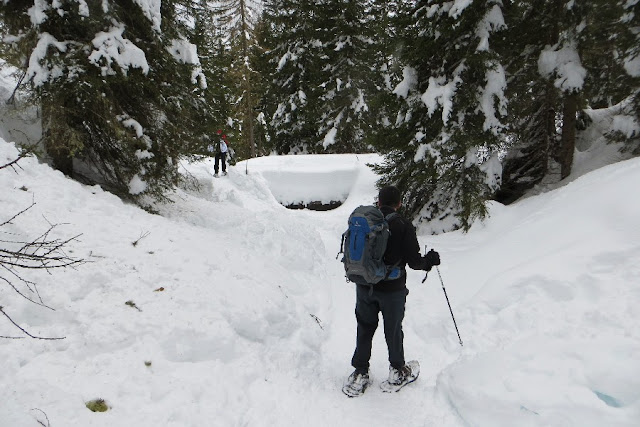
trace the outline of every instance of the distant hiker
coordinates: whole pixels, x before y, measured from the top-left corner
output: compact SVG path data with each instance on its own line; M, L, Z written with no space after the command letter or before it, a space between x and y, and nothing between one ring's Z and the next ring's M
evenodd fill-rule
M226 167L226 156L229 150L228 144L226 139L226 135L222 133L221 129L216 132L220 137L218 144L216 146L210 145L208 149L211 152L215 152L214 172L214 176L217 177L219 176L220 162L222 166L222 174L227 176Z
M385 265L394 267L400 271L391 278L384 279L372 285L356 284L356 302L355 313L357 321L357 333L356 348L350 364L356 369L349 377L343 389L344 393L351 397L361 395L369 384L369 369L373 337L378 325L378 315L382 312L385 338L387 343L390 366L388 380L381 384L382 391L395 391L416 379L419 373L419 365L417 361L405 362L402 324L405 312L406 297L409 292L406 286L406 265L415 270L430 270L433 266L441 264L439 254L431 249L425 256L421 256L415 229L411 222L396 212L401 206L401 192L394 186L387 186L379 190L378 205L388 224L389 235L383 259Z

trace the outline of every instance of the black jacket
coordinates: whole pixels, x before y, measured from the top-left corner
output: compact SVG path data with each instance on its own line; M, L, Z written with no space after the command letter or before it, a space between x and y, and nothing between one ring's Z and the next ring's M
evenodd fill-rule
M401 215L397 214L390 218L389 223L390 234L384 258L385 264L391 266L396 264L403 271L399 278L392 280L381 281L373 286L375 291L389 292L401 290L406 288L406 265L415 270L424 270L428 269L432 266L421 256L415 228L412 223ZM380 209L385 216L394 212L393 208L383 205Z

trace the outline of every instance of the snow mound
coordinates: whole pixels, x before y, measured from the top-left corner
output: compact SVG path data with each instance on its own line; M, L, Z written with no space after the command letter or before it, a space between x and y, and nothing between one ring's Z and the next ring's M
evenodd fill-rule
M381 158L376 155L297 155L295 156L272 156L253 159L241 163L238 168L247 167L253 173L259 173L265 180L272 194L279 203L285 206L300 204L304 206L317 201L327 204L331 202L338 202L343 203L348 197L355 185L360 171L366 163L377 163Z

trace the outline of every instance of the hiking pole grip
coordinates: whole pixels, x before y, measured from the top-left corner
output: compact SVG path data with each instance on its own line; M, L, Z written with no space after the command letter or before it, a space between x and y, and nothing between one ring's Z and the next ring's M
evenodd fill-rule
M440 272L438 266L436 266L436 268L439 278L441 282L442 288L452 317L454 324L459 340L460 345L463 346L463 343L460 336L456 321L446 292Z
M421 283L425 283L425 282L427 279L429 271L427 271L429 270L425 271L425 276L422 281ZM425 245L425 255L427 252L427 245Z

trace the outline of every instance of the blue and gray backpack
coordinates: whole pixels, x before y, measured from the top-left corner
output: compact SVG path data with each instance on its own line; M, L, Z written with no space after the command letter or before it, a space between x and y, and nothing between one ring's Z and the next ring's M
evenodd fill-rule
M391 218L398 214L394 212L386 216L375 206L360 206L351 213L348 222L348 228L342 235L340 252L343 256L342 261L344 265L347 280L360 285L372 285L384 280L400 278L401 270L396 266L387 266L383 259L390 233L388 223Z

